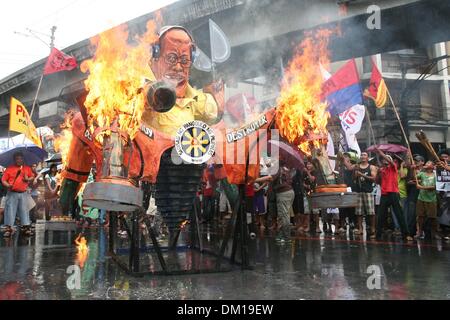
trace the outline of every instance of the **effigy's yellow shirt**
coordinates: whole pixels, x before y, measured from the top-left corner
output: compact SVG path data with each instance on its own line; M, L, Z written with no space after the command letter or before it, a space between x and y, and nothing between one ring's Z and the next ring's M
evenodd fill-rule
M211 125L216 121L218 114L218 106L214 98L211 94L205 93L200 90L196 90L188 84L186 92L185 98L177 98L176 103L170 111L164 113L160 113L146 109L143 114L142 119L145 124L159 131L174 137L178 129L187 122L195 120L199 120ZM150 73L148 79L154 79L154 75Z

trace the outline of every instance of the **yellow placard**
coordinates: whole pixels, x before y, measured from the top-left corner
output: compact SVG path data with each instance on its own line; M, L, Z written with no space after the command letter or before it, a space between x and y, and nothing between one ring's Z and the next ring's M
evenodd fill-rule
M18 100L11 96L10 113L10 117L9 130L17 132L22 133L29 139L38 146L42 148L42 143L38 134L36 128L31 120L27 110L23 104Z

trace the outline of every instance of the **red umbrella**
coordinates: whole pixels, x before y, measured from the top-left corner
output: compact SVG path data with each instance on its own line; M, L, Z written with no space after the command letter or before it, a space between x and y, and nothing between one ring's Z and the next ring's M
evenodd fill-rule
M405 147L401 145L393 144L380 144L382 145L377 145L371 146L365 151L372 152L376 152L376 148L384 152L399 153L403 153L408 151L409 150Z

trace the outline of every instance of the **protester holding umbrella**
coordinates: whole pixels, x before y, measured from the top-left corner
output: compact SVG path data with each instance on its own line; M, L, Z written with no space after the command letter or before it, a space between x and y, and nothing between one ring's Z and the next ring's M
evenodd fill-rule
M6 229L4 233L4 237L9 237L14 233L13 226L16 218L16 214L19 213L22 227L22 231L25 235L29 236L33 234L31 229L27 202L28 198L26 192L29 184L34 178L31 168L24 163L24 155L20 151L13 154L14 164L7 167L2 178L2 183L7 189L5 208L5 225Z

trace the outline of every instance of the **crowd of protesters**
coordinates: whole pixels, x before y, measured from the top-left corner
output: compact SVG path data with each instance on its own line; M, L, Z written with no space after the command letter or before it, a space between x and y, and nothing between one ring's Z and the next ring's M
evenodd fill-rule
M38 172L38 165L27 166L24 162L24 157L22 153L18 152L13 155L14 160L14 164L5 168L0 168L0 224L2 227L3 237L9 238L19 229L22 234L26 236L33 236L35 224L42 210L46 220L50 220L52 209L57 206L60 181L58 169L56 164L50 165L49 169Z
M336 168L338 177L349 187L349 191L358 193L357 207L320 209L312 208L311 195L315 191L319 169L314 161L307 160L302 170L291 168L281 159L278 172L269 176L264 168L266 164L262 164L261 176L251 185L247 186L246 196L252 200L246 202L246 210L253 215L252 224L261 231L266 230L275 232L277 242L289 242L293 235L331 233L338 235L366 236L372 240L383 240L388 236L401 237L405 240L424 239L427 234L433 239L449 239L444 230L449 226L439 224L438 215L447 214L450 200L450 192L436 191L436 169L450 170L448 163L448 150L440 151L440 161L425 161L421 155L414 155L412 163L396 154L386 154L380 150L376 150L377 156L370 160L368 152L362 152L358 158L352 152L344 153L339 160L340 168ZM230 217L232 208L218 182L214 180L213 167L208 167L203 192L203 221L210 222L214 219L225 221Z
M261 164L261 175L254 183L246 186L245 191L250 234L255 234L259 231L273 232L278 242L289 242L293 235L331 233L342 235L366 236L373 240L381 240L386 233L395 236L400 236L406 240L423 239L427 233L434 239L448 239L442 229L447 227L438 224L438 216L447 212L450 202L450 192L436 191L436 167L450 172L448 150L440 151L441 162L426 161L421 155L414 155L412 163L394 154L390 155L377 150L377 162L370 161L368 152L361 152L359 159L351 152L343 154L338 160L337 175L353 192L359 193L356 207L319 209L312 207L311 196L315 190L320 172L318 164L310 159L305 161L304 168L300 169L292 168L281 159L277 165L278 169L275 174L269 174L268 168L274 165L275 160L267 159ZM15 164L0 171L1 178L0 201L0 225L3 225L3 237L10 237L18 227L25 236L33 235L33 227L42 210L46 221L61 212L58 202L60 183L58 168L53 164L44 172L39 173L36 165L29 167L23 164L23 155L17 153L14 157ZM199 193L200 217L204 223L225 222L231 217L233 205L227 198L221 181L216 180L214 173L214 166L208 166L205 170L202 187ZM86 208L78 210L82 219L88 221L100 219L105 222L105 212L92 212ZM157 216L157 208L153 206L152 212ZM125 233L122 227L119 232ZM82 208L81 202L77 207Z

